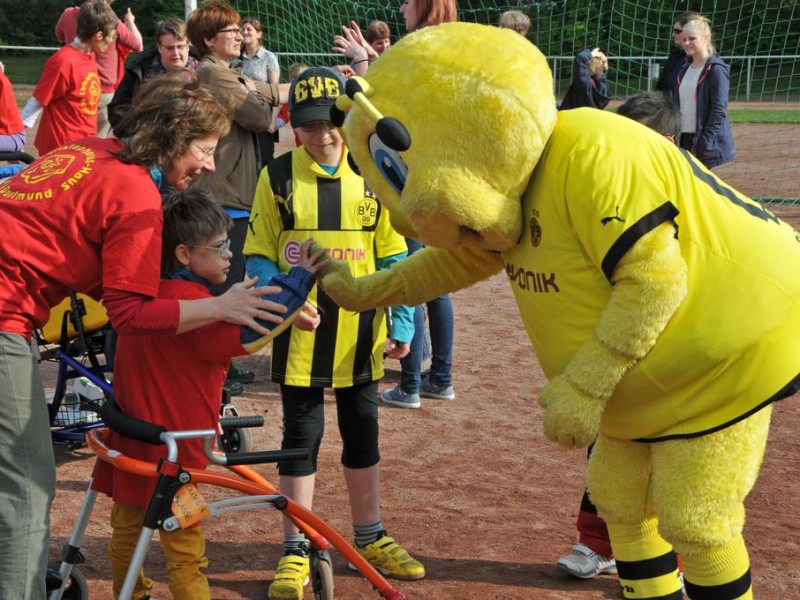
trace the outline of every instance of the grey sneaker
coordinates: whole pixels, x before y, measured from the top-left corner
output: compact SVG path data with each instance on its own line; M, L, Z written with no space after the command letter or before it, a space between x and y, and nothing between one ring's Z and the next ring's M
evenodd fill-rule
M444 400L453 400L455 397L454 389L452 385L448 386L438 386L430 382L430 379L423 379L420 385L420 396L430 398Z
M600 574L617 572L616 564L613 558L598 555L585 545L578 543L573 546L573 550L570 555L560 558L557 562L557 566L573 576L584 579L588 579L593 578Z
M402 391L398 384L396 387L382 391L381 398L384 404L404 408L410 408L415 409L421 407L420 395L415 393L406 393Z

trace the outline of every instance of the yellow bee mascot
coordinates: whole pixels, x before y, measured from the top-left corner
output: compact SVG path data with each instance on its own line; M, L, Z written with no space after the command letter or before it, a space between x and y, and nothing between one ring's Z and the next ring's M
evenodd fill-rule
M516 32L456 22L427 28L406 37L372 65L366 77L350 79L336 111L357 169L390 212L396 230L429 246L391 269L354 280L341 265L329 265L320 283L328 294L347 309L417 303L464 288L505 269L527 331L550 383L540 393L546 436L564 446L585 447L595 442L587 473L587 489L608 527L625 598L682 598L675 551L682 557L687 595L697 599L752 599L749 559L743 538L744 500L756 481L768 434L772 403L797 391L800 380L800 238L793 228L713 175L688 154L648 128L610 112L584 108L557 113L551 73L541 52Z

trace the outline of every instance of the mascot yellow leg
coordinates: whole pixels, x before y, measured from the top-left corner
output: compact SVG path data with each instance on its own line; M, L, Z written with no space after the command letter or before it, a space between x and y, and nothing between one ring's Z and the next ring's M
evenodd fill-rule
M680 583L677 558L670 545L659 535L657 518L649 501L649 493L651 477L651 445L609 438L601 434L598 438L591 455L587 473L587 483L591 499L606 522L611 540L624 597L630 599L645 599L656 598L670 600L681 600L683 596Z
M625 598L682 598L668 558L672 546L682 557L687 595L693 599L735 600L752 598L748 555L741 532L744 524L744 500L756 481L768 435L771 412L771 405L741 422L718 432L698 438L648 444L611 439L601 435L592 455L587 476L590 493L599 513L607 522Z

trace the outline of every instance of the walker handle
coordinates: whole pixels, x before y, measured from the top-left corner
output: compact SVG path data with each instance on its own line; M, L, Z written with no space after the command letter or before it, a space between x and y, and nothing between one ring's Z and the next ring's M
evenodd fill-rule
M116 406L113 395L110 395L100 410L100 415L105 424L111 429L119 434L132 439L153 445L162 445L165 443L161 439L161 434L167 431L165 427L126 415Z
M238 454L225 454L226 466L245 465L250 465L295 460L307 460L309 457L309 452L307 448L261 451Z
M222 417L218 420L223 430L261 427L265 424L265 420L263 415L250 415L246 416L236 416Z

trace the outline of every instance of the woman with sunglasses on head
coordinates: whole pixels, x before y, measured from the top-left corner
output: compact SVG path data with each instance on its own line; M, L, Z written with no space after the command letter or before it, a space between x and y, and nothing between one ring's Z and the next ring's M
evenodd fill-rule
M155 30L156 45L141 52L128 68L108 107L109 119L112 129L121 121L123 109L130 104L136 92L143 82L171 71L186 71L195 73L199 65L199 57L191 47L186 36L186 24L182 19L169 18L157 23Z
M135 102L116 129L121 139L81 138L42 157L0 185L0 211L3 215L4 234L0 238L0 262L8 266L0 271L0 504L0 559L4 576L0 580L0 598L43 598L49 545L49 511L55 490L55 469L45 394L38 366L30 346L32 333L48 320L51 309L73 290L103 300L111 325L120 334L155 333L170 334L187 332L219 320L248 326L265 335L267 331L255 318L279 323L286 307L260 299L263 294L276 293L279 288L239 284L222 296L187 301L156 299L160 276L162 219L161 193L169 187L184 191L200 173L214 171L213 153L220 136L228 132L232 111L231 102L222 102L195 79L169 74L143 85Z
M691 19L700 16L698 12L688 11L682 13L675 18L672 27L672 36L673 46L665 64L660 73L655 89L664 92L669 92L678 72L686 59L686 54L683 47L683 26Z

